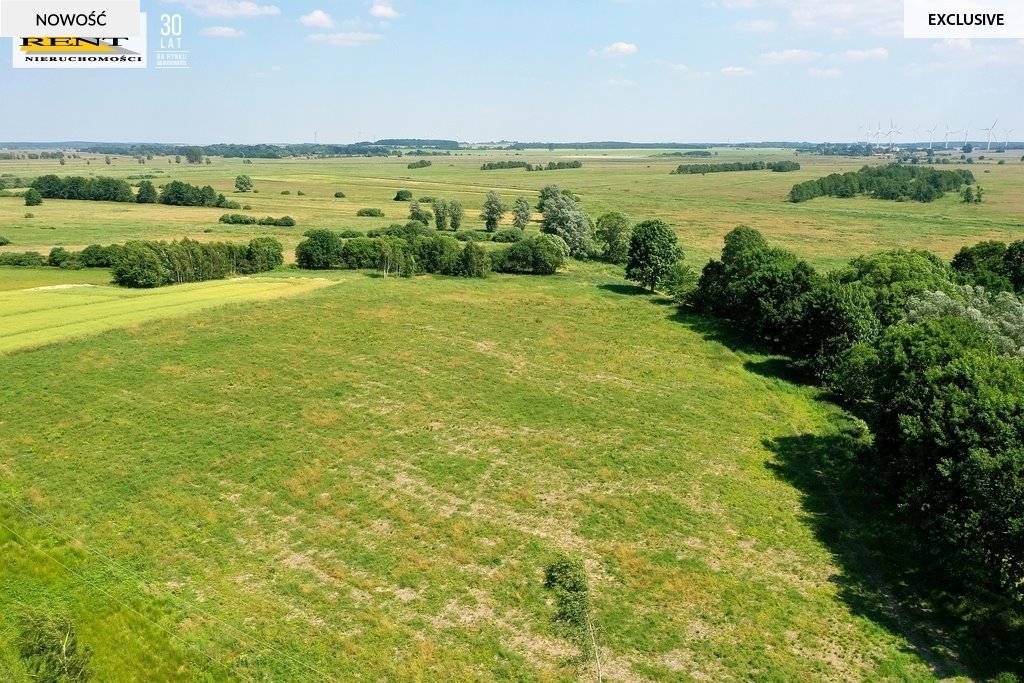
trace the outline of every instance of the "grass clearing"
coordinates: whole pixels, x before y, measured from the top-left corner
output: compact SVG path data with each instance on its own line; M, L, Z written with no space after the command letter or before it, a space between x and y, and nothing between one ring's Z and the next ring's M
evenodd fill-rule
M279 300L216 308L12 356L0 392L0 588L0 675L18 683L25 681L9 643L19 605L43 605L72 613L83 643L94 648L97 680L195 680L576 680L593 675L566 664L573 651L554 629L542 571L558 551L582 558L587 567L602 659L608 680L932 680L931 668L904 637L844 599L839 580L845 570L808 524L801 491L778 475L772 440L833 431L831 412L808 390L758 371L769 360L715 344L698 322L624 285L615 269L577 264L570 273L548 278L496 277L483 281L446 278L382 279L353 274L346 283Z
M0 287L0 353L29 349L73 338L91 335L115 328L142 324L164 318L184 315L224 304L261 301L298 294L331 284L328 280L313 278L246 278L191 284L152 290L129 290L112 286L83 283L81 277L42 277L39 271L11 274L0 268L0 282L11 288ZM33 285L29 288L13 289L15 283ZM39 282L58 282L39 287ZM107 271L102 271L86 275L99 276ZM101 279L109 282L109 273ZM51 273L62 274L58 269Z

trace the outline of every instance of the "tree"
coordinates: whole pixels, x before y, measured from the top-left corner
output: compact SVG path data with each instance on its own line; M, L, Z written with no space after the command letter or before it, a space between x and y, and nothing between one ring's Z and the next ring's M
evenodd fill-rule
M570 253L574 258L587 258L592 248L592 229L590 220L572 197L561 193L546 201L541 228L542 233L560 236L569 245Z
M240 175L236 177L235 186L236 191L244 193L252 191L255 188L251 177L247 175Z
M563 194L563 192L558 185L550 184L543 187L540 192L537 206L537 210L542 213L544 212L546 203L547 201Z
M973 147L969 142L962 147L962 152L966 153L964 154L969 154L973 152L974 148Z
M611 212L603 215L597 219L595 235L598 241L602 246L601 254L603 259L611 263L625 264L628 256L631 228L631 220L625 215L618 212Z
M408 190L397 190L395 198L394 196L394 201L401 202L411 201L413 197L412 191Z
M653 293L683 255L677 244L676 236L669 226L660 220L655 219L642 222L634 228L631 238L627 258L626 277L646 287Z
M449 205L448 201L442 198L438 198L433 201L433 205L435 221L435 226L438 231L444 231L448 230L449 222Z
M174 163L176 164L180 164L181 162L181 156L177 154L174 158ZM109 156L107 162L109 165Z
M461 228L464 218L464 209L460 201L452 200L448 204L448 212L451 230L453 231L457 231Z
M463 249L460 261L460 274L465 277L480 278L485 278L490 270L490 259L485 249L481 246L472 241L468 241Z
M496 231L498 226L507 210L507 205L505 205L500 196L496 191L489 191L486 197L480 217L485 223L486 231L491 232Z
M24 196L24 200L25 206L29 206L32 207L41 205L43 202L43 198L40 192L33 188L27 191Z
M392 274L414 274L414 268L405 250L405 241L399 238L391 237L380 238L380 250L378 257L377 268L385 278Z
M185 147L185 157L188 164L202 164L204 159L203 149L200 147L195 146Z
M531 219L531 206L529 201L525 196L519 195L515 201L513 209L513 225L521 230L525 230Z
M158 192L154 184L149 181L142 181L139 185L138 194L136 198L137 203L143 204L146 203L157 203L159 198Z
M341 260L342 246L341 241L335 233L328 230L319 229L306 232L306 239L296 247L296 261L300 268L311 269L329 269Z
M423 224L424 225L429 225L430 221L433 217L433 214L429 211L422 208L419 201L413 200L410 205L409 219Z

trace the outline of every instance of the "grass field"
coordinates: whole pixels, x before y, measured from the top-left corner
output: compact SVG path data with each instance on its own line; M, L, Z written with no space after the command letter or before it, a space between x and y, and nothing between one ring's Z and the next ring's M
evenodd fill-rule
M835 415L813 393L763 372L770 361L716 344L698 322L623 285L617 271L577 265L572 272L549 278L386 280L352 273L336 285L277 300L230 305L10 356L0 393L0 680L27 681L10 643L19 611L40 606L72 614L83 642L93 647L96 680L576 680L593 674L566 663L573 649L552 627L550 597L542 587L543 569L558 551L581 557L588 567L605 680L933 680L936 665L887 622L873 618L843 594L845 569L809 523L803 492L779 473L778 439L835 433Z
M966 243L989 239L1013 240L1024 236L1024 165L1014 153L992 155L970 166L987 193L984 205L964 206L952 195L931 204L822 198L797 206L784 201L792 184L834 172L854 170L876 160L800 155L801 171L793 173L747 172L691 176L668 175L679 164L701 159L655 158L656 150L555 152L534 150L518 152L467 151L451 157L434 157L432 168L408 170L409 158L253 160L252 164L216 158L211 165L174 164L161 157L141 166L128 157L116 158L108 167L100 156L70 161L63 168L55 161L0 161L0 172L30 178L46 173L123 176L153 174L156 185L173 179L211 186L251 208L255 217L293 215L299 226L291 229L219 225L220 209L51 201L28 211L19 198L0 198L0 234L13 241L5 250L47 250L56 244L74 247L144 238L179 238L244 240L267 234L278 236L291 251L305 230L316 227L370 229L406 219L409 205L392 201L397 188L413 189L415 196L439 196L461 200L467 208L467 227L479 227L478 213L488 190L497 189L510 203L518 193L533 196L544 184L557 183L580 194L585 210L595 216L610 210L624 211L637 220L659 217L675 227L690 262L697 267L719 250L722 236L738 224L748 224L764 232L774 243L794 251L818 265L833 266L857 254L892 248L927 248L948 258ZM570 158L583 159L583 169L528 173L522 170L479 171L482 162L509 159L538 163ZM794 160L792 151L722 149L717 160ZM233 195L235 176L252 175L259 194ZM356 218L358 208L383 208L386 219ZM346 199L334 199L335 191L344 191Z
M822 463L856 444L861 431L813 389L788 381L780 360L745 350L712 324L624 284L621 268L575 263L555 277L385 279L358 272L307 273L290 267L256 277L138 292L114 288L108 271L0 268L0 681L30 681L13 645L20 615L37 608L69 615L93 656L96 681L594 680L552 621L552 597L542 586L545 566L560 552L583 559L589 574L601 663L606 681L963 681L980 675L978 652L919 613L850 497ZM223 210L49 200L28 210L20 198L0 198L0 232L13 252L149 239L243 240L273 234L291 250L309 227L370 229L406 219L408 204L391 201L397 188L464 201L471 229L487 190L498 189L508 201L553 182L578 193L590 215L622 210L637 220L659 217L674 225L692 266L719 252L725 232L744 223L822 267L874 250L915 247L950 256L968 242L1024 239L1024 164L979 162L970 167L986 190L986 204L964 207L952 196L932 204L826 199L793 206L784 197L795 182L861 166L864 160L800 156L801 172L670 176L681 158L653 158L646 152L478 152L432 158L432 168L407 170L410 159L226 160L195 166L129 160L2 161L1 173L128 176L146 173L215 187L263 216L294 215L296 229L217 225ZM478 170L483 161L583 158L584 169L535 173ZM720 159L785 159L792 152L720 150ZM235 175L253 176L259 194L231 195ZM363 207L383 208L386 219L355 218Z

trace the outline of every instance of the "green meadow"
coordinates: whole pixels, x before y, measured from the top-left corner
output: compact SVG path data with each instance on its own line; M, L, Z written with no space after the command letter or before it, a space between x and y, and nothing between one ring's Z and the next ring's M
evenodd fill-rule
M30 682L15 645L21 616L35 609L68 616L89 649L95 681L598 680L593 660L583 661L557 624L543 571L559 553L582 559L589 579L596 650L604 681L923 681L976 679L985 655L930 621L875 543L857 502L828 475L830 458L857 451L864 428L785 372L779 359L753 352L714 324L626 284L620 268L576 261L558 275L394 279L358 272L309 273L288 267L257 277L133 292L112 287L107 271L0 268L0 681ZM293 215L297 228L218 225L223 210L48 200L28 210L19 198L0 198L0 232L13 252L149 239L245 240L273 234L291 250L309 227L370 229L404 221L409 205L392 201L396 189L463 201L471 229L487 190L498 189L508 201L553 182L576 192L590 215L616 210L673 224L692 266L718 252L723 234L740 223L758 228L773 242L828 268L866 251L923 247L947 257L969 242L1022 238L1024 163L971 165L987 195L984 205L964 206L951 196L932 204L823 199L793 206L784 197L795 182L861 166L862 160L800 156L801 172L669 176L683 158L651 158L652 152L470 152L409 171L415 159L223 160L200 166L128 159L0 162L0 171L17 175L153 175L212 186L261 215ZM584 169L543 172L478 170L483 161L521 158L535 163L582 157ZM792 152L721 150L722 159L790 159ZM252 175L259 194L231 195L236 174ZM355 218L363 207L382 208L386 219Z
M245 212L257 217L290 215L299 222L295 228L220 225L222 209L47 200L42 206L27 209L18 197L0 198L0 234L14 242L4 250L47 250L55 244L79 248L95 243L123 242L130 239L191 237L200 240L248 240L255 236L273 235L293 249L307 228L368 230L407 220L408 204L392 201L397 189L411 189L416 197L436 196L459 200L466 206L467 228L482 227L478 215L487 191L498 190L509 204L519 193L534 198L544 184L555 183L580 195L584 208L595 217L609 210L623 211L637 220L657 217L674 226L692 264L698 266L719 251L722 235L744 223L761 230L772 243L792 250L818 265L833 266L855 255L877 250L909 247L929 249L949 258L966 242L987 239L1011 241L1024 232L1024 196L1018 191L1024 181L1024 163L1013 153L991 155L969 167L987 192L985 204L965 206L954 195L930 204L823 198L795 206L785 201L790 188L798 182L886 160L795 155L791 151L721 149L717 160L799 160L803 170L791 173L745 172L688 176L668 175L677 165L703 160L655 156L659 150L523 152L467 151L451 156L427 157L434 165L412 171L406 166L421 157L263 160L213 159L210 165L177 164L160 156L142 166L129 157L114 157L108 166L102 156L68 160L66 167L46 160L0 161L0 172L28 178L46 174L125 177L151 174L156 185L175 179L212 187L251 209ZM480 171L485 161L519 160L537 163L582 159L583 169L526 173L523 169ZM243 173L251 176L259 193L234 194L234 178ZM385 219L356 217L359 208L381 208ZM345 199L333 198L341 190Z

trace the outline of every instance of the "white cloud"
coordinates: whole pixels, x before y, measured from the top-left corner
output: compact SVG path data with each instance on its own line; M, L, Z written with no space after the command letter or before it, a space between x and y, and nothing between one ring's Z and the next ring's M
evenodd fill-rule
M324 42L331 45L341 47L359 47L382 39L383 35L363 32L342 32L330 34L316 34L310 35L308 39L315 42Z
M799 27L803 29L840 35L861 32L865 30L877 35L901 36L903 21L903 3L890 0L778 0L778 3L789 10L791 20Z
M879 47L861 50L849 50L845 53L845 57L850 61L859 62L884 59L888 58L889 54L886 48Z
M605 84L611 87L634 87L638 84L635 81L627 79L609 79Z
M753 77L756 73L756 72L748 68L737 66L727 66L721 70L722 75L729 77L742 77L740 78Z
M781 64L804 63L816 60L821 56L819 53L802 49L788 49L784 50L763 53L759 56L761 61L768 64Z
M242 31L231 27L217 26L203 29L201 35L210 37L227 38L235 38L242 37L246 34Z
M842 73L838 68L828 68L824 69L816 68L810 68L808 71L809 75L816 78L828 78L828 79L841 77Z
M227 18L244 17L274 16L280 15L281 11L276 5L262 5L246 0L172 0L181 4L185 4L189 9L202 16Z
M756 20L742 21L736 24L735 27L739 31L755 33L769 33L775 31L779 24L774 20L762 19L754 19Z
M383 19L396 19L401 16L387 0L374 0L369 12L371 16Z
M601 50L601 54L608 56L624 56L636 54L638 50L637 46L635 44L618 41L620 42L615 42Z
M336 25L331 16L322 10L316 9L312 13L300 17L299 21L305 26L319 28L332 28Z

